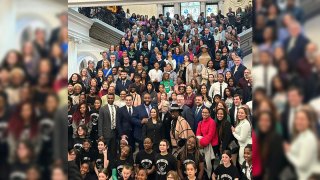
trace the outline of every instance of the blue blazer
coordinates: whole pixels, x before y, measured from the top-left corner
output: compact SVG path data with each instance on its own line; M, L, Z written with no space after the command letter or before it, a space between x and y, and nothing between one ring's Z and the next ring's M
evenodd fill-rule
M126 80L125 86L123 86L122 81L123 80L118 79L116 83L116 87L115 91L116 95L119 95L122 90L128 91L129 87L132 83L132 81L128 80Z
M141 122L143 118L149 118L149 117L144 104L140 104L142 105L137 106L134 112L133 111L132 123L134 131L134 138L138 140L142 141L142 126Z
M235 68L236 68L235 64L231 69L231 72L234 76L235 81L234 84L235 86L238 85L239 80L243 77L244 77L244 73L245 69L248 69L242 64L240 64L238 68L236 73L234 75Z
M199 109L199 113L197 115L196 112L197 106L193 106L192 109L192 111L194 119L194 127L191 128L194 130L195 133L197 130L198 124L202 119L202 109L206 106L202 105L200 111Z
M119 108L117 116L117 124L118 132L119 136L124 135L130 136L132 131L133 131L132 118L132 116L136 110L136 109L137 108L132 106L132 115L130 115L127 109L127 106L122 106L124 107Z

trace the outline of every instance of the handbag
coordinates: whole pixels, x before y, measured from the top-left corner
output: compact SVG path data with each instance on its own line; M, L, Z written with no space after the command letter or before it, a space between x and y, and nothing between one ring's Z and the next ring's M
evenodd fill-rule
M239 148L239 146L234 139L233 142L232 140L228 146L228 148L232 151L235 149Z

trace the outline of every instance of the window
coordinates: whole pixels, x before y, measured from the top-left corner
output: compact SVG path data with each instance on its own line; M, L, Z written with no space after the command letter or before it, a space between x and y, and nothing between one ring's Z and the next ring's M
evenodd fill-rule
M163 13L164 17L166 17L166 13L169 12L170 14L170 16L168 17L173 18L174 16L174 6L163 6Z
M206 9L205 16L210 16L211 12L212 13L215 15L219 14L218 13L218 5L216 4L206 4Z
M197 20L199 15L200 15L200 2L187 2L185 3L181 3L181 15L183 15L186 19L188 14L191 14L193 18L193 20Z

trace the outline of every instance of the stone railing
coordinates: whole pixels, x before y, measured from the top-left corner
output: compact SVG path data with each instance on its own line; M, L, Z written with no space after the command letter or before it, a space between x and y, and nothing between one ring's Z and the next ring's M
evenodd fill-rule
M86 17L94 19L98 19L105 23L114 27L122 31L125 31L126 28L129 28L129 20L124 17L109 10L104 7L86 7L82 8L78 8L78 12L81 14L85 15Z
M243 56L245 56L251 53L252 53L252 28L250 28L245 31L239 34L240 40L240 48L241 48L243 52Z
M320 1L318 0L301 0L300 4L302 9L304 10L304 19L305 21L315 16L320 14Z

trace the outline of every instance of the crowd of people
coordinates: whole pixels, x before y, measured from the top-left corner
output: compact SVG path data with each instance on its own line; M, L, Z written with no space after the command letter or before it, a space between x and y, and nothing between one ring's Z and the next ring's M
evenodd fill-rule
M305 21L304 14L307 10L297 6L296 1L292 0L288 0L286 5L282 10L275 1L270 0L266 1L256 1L255 22L253 30L253 52L254 66L251 73L254 74L254 88L253 97L254 101L253 146L253 154L254 160L253 167L253 173L254 179L295 179L319 179L319 156L320 114L319 104L320 86L320 57L318 48L314 40L307 38L306 30L302 26Z
M68 19L67 13L64 12L58 15L60 20L60 26L54 29L50 29L36 28L32 37L21 44L21 50L9 50L1 62L0 69L0 160L0 179L26 179L30 180L49 179L67 179L66 168L64 168L62 162L63 158L61 154L57 155L53 136L55 132L63 132L63 127L56 128L57 122L55 117L57 112L61 109L64 101L65 109L67 105L66 97L68 77L67 63L68 49L68 31L67 27ZM59 143L58 148L62 148L63 144ZM58 142L60 138L55 138Z
M72 74L68 82L68 137L69 141L68 154L69 177L74 179L78 178L87 179L136 179L140 180L153 179L159 180L168 179L252 179L252 143L251 139L252 119L252 81L251 70L245 67L238 34L252 25L247 18L251 12L250 4L243 12L240 7L235 13L230 7L226 15L222 15L220 11L205 18L203 13L194 18L190 15L184 17L177 14L171 19L169 13L148 19L146 16L133 14L129 17L130 27L117 45L111 45L108 50L101 52L102 59L96 62L89 60L86 67Z

